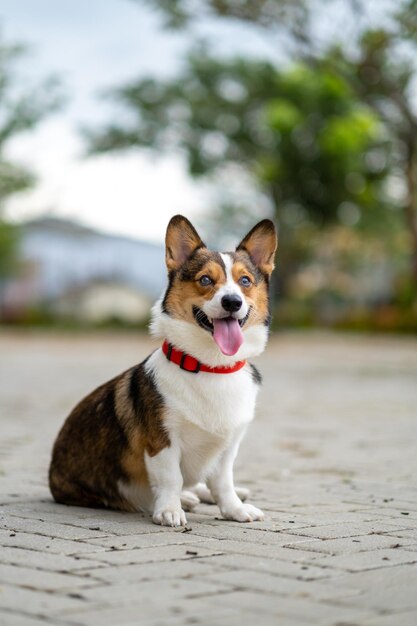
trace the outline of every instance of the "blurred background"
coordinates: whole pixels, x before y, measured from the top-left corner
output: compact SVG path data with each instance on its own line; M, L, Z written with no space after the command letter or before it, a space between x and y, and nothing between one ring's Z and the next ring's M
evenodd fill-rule
M275 326L324 327L393 332L417 332L417 0L99 0L63 2L22 0L0 7L0 322L8 326L104 327L139 327L147 323L151 304L164 287L163 240L168 219L178 211L190 218L210 245L230 249L257 220L271 216L278 225L280 243L273 289Z

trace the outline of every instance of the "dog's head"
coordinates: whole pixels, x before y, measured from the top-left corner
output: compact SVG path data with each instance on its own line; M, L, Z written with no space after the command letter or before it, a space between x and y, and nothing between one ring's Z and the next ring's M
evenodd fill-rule
M169 281L168 287L162 300L155 306L152 328L155 334L162 336L179 348L210 364L228 363L260 353L265 345L269 323L269 279L274 266L274 257L277 245L277 238L274 224L269 220L264 220L255 225L239 244L234 252L219 253L208 249L191 223L183 216L177 215L170 220L166 235L166 259Z

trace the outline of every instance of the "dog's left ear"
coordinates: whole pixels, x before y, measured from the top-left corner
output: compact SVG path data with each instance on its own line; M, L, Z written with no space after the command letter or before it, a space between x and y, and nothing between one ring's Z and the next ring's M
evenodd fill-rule
M270 275L274 268L274 258L277 247L277 235L275 227L271 220L265 219L254 226L237 247L235 251L243 250L247 252L253 261L260 269L264 273Z
M167 228L166 237L166 264L169 271L177 270L191 255L197 249L206 246L189 220L181 215L175 215L170 221Z

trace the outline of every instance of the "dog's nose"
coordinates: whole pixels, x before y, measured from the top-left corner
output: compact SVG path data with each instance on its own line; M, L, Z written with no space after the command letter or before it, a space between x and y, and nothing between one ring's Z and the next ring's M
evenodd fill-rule
M231 295L226 295L222 297L221 302L223 308L227 311L232 313L237 311L241 308L242 304L242 300L240 296L236 294L229 294Z

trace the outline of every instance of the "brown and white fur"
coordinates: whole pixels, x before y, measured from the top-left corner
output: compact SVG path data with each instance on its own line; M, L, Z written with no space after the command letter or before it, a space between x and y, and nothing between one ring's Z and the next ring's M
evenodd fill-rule
M246 429L253 418L260 377L255 367L248 363L236 372L224 374L208 372L191 373L168 361L161 349L157 349L146 360L99 387L77 405L65 422L55 442L49 474L51 492L57 502L85 506L101 506L124 510L149 511L156 524L178 526L187 524L183 508L190 509L201 500L217 503L224 518L245 522L264 519L262 511L244 501L247 490L235 490L233 479L233 464ZM232 253L220 253L208 250L190 222L182 216L174 216L168 225L166 237L166 260L169 282L165 295L153 307L151 331L156 336L211 367L224 366L259 355L264 349L267 340L269 323L268 284L272 272L277 241L274 225L268 220L263 220L253 228Z

